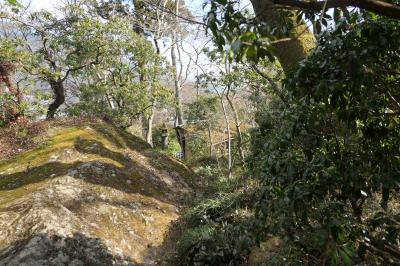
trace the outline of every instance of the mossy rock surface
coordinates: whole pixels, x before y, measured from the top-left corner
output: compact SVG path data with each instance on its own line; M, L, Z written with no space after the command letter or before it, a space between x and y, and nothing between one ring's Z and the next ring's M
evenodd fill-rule
M0 265L92 265L160 265L166 253L171 251L171 244L164 240L170 237L171 224L179 218L180 209L186 197L191 194L195 176L192 171L179 162L155 151L142 140L103 122L53 128L46 132L46 140L40 147L24 152L4 161L0 161Z

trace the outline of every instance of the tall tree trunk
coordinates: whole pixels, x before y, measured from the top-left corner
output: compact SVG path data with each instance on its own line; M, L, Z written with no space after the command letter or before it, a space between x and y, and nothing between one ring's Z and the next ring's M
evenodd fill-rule
M174 81L175 95L176 111L175 126L179 126L178 125L182 126L183 124L183 120L182 105L180 92L181 90L181 85L177 68L176 50L179 49L177 43L177 38L175 35L173 38L173 44L171 48L171 58L172 64L174 71Z
M150 102L152 103L150 110L150 112L148 115L146 112L142 114L142 136L146 141L149 144L153 147L152 130L152 126L154 115L154 102ZM146 84L148 78L144 73L140 73L140 77L139 78L141 83L146 83L145 89L147 92L151 91L151 86L148 82ZM145 62L143 61L139 63L139 68L144 70L145 66Z
M208 130L209 144L210 142L209 147L210 157L214 156L213 155L213 141L212 137L211 126L209 122L208 124Z
M152 125L154 116L153 107L150 114L143 114L142 117L142 136L146 141L149 144L153 147L153 137L152 139L153 131L152 133L153 128Z
M51 119L54 118L55 114L58 109L65 101L65 93L63 81L60 79L54 80L56 79L49 79L48 81L52 90L53 90L54 94L54 101L50 105L47 112L47 119Z
M175 79L174 83L175 85L175 95L176 113L174 125L175 127L178 126L183 126L184 122L183 121L182 102L180 93L181 87L179 79Z
M115 105L113 99L109 93L107 91L106 93L106 98L108 103L111 110L114 110L115 109Z
M186 150L185 131L183 127L184 123L183 118L182 106L182 102L180 92L181 90L180 75L178 71L177 62L176 52L179 53L178 48L179 50L178 43L178 31L174 29L172 36L171 59L172 64L174 73L175 100L176 108L176 112L174 124L178 141L180 145L184 160L186 157ZM175 13L179 16L179 0L175 0ZM175 24L175 29L179 22L178 16L176 16Z
M236 130L237 133L238 149L239 154L242 165L244 165L244 159L243 142L243 138L240 126L241 125L236 108L232 100L229 96L229 93L227 93L226 96L226 98L228 102L233 113Z
M148 115L147 120L147 126L148 124L146 138L147 143L149 143L153 148L153 141L152 134L153 136L152 127L153 119L154 117L153 110L151 110L151 114Z
M290 69L300 61L306 58L310 51L310 50L314 48L316 44L314 36L312 33L304 23L300 24L296 24L296 20L292 22L296 25L287 38L283 39L274 43L273 45L275 49L275 54L279 61L286 75L290 70ZM281 12L274 4L272 0L251 0L254 11L260 23L263 23L271 27L280 26L283 20Z
M223 93L220 97L221 104L224 117L227 135L228 139L227 138L228 152L228 178L231 178L232 174L232 161L231 142L231 136L229 119L228 117L226 108L225 103L223 97Z
M116 108L115 105L112 95L108 92L106 92L105 95L105 97L107 101L108 105L111 110L114 110ZM106 75L107 75L105 71L103 71L103 76L105 77L101 77L100 73L96 73L97 80L95 82L99 83L103 85L105 85L103 81L106 80Z
M147 120L147 116L144 114L142 114L141 119L141 124L142 138L147 141L147 133L148 129Z

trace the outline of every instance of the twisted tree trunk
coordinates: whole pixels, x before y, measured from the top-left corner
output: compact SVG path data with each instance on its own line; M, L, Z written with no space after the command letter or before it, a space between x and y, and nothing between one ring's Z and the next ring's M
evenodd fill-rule
M48 81L52 90L53 90L54 94L54 100L50 105L48 109L47 115L47 119L53 119L58 108L65 102L65 93L63 81L60 79L49 79Z

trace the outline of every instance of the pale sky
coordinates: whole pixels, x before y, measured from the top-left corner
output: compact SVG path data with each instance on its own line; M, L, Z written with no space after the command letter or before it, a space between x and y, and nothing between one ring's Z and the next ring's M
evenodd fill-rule
M53 10L60 1L61 0L21 0L23 1L19 1L24 5L31 3L31 8L35 10L45 9L49 10Z
M24 4L31 2L31 4L32 8L36 10L45 9L54 9L56 5L62 1L63 0L21 0L20 2ZM195 15L195 16L200 15L198 11L202 11L202 7L203 1L201 0L185 0L186 4L192 8L192 11L197 11Z

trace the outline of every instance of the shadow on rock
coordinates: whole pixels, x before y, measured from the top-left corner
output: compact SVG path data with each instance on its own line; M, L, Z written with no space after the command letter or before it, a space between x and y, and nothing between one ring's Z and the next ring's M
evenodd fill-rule
M0 265L11 266L24 265L35 266L72 265L70 266L87 265L105 266L114 265L137 265L131 258L124 255L113 254L106 246L101 239L88 237L80 233L76 233L70 237L66 237L55 235L41 234L35 235L26 240L21 240L16 242L5 248L0 249Z

